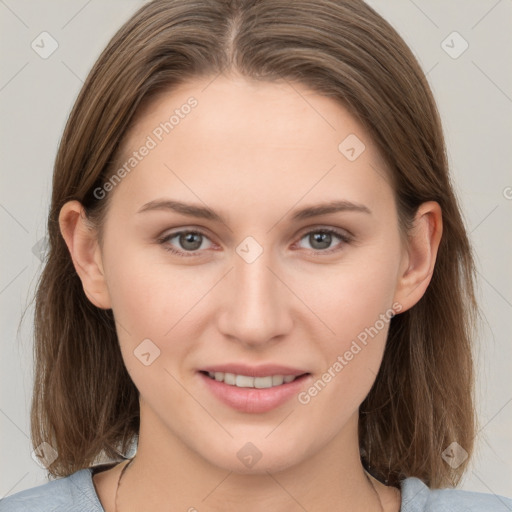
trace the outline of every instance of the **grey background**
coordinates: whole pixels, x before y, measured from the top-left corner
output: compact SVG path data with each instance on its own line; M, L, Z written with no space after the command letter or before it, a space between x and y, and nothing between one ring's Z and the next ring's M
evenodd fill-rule
M480 426L474 460L462 483L461 488L512 496L512 342L512 270L510 265L512 250L511 222L512 192L511 154L512 112L512 4L511 0L370 0L370 4L392 23L413 50L427 74L442 116L454 184L462 204L467 225L476 253L480 280L479 297L485 316L475 355L478 373L477 389ZM31 457L29 438L29 416L32 381L32 296L41 267L35 246L45 235L53 163L57 147L67 116L87 74L100 52L117 29L143 2L139 0L62 0L58 1L0 0L0 130L1 168L0 209L1 243L0 305L2 329L0 369L0 498L45 482L45 472ZM58 49L46 59L41 58L30 45L42 31L47 31L58 43ZM446 37L456 30L470 46L456 59L445 51L457 52L464 47L461 39ZM22 310L28 306L27 316L18 332Z

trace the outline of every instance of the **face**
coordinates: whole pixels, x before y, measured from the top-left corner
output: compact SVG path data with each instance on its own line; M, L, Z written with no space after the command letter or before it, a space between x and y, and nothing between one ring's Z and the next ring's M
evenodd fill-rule
M241 78L211 77L207 80L190 81L162 96L147 107L125 141L118 180L96 194L112 194L104 231L101 265L126 367L141 396L141 416L216 466L239 472L284 469L322 450L357 424L358 409L374 382L383 355L391 314L406 309L398 292L399 277L403 271L406 253L400 239L394 195L375 145L360 124L341 105L298 84L254 82ZM210 378L206 371L238 374L259 379L237 379L241 386L277 384L270 388L239 387ZM261 462L251 468L242 457L261 453ZM282 385L277 375L302 376ZM336 204L339 208L313 211L315 207Z

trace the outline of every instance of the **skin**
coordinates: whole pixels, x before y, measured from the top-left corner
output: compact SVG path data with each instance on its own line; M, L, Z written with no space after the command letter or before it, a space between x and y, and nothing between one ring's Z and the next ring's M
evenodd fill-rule
M137 456L123 476L118 498L118 511L155 510L223 511L380 511L376 490L386 512L400 510L400 492L373 479L374 490L361 465L357 432L358 408L370 390L381 363L389 323L305 406L294 398L269 412L256 414L238 412L218 401L204 385L196 371L203 366L226 362L281 363L312 373L303 389L307 390L345 352L360 333L396 304L401 313L415 305L423 295L431 279L442 230L440 206L434 202L424 203L418 210L408 243L400 237L394 196L380 154L364 129L341 105L298 84L256 82L234 75L190 81L163 95L146 108L125 140L125 158L138 149L161 122L194 95L199 104L114 188L104 230L104 246L97 244L97 233L85 221L80 202L70 201L62 208L58 222L87 296L98 308L113 308L124 363L140 394L141 426ZM165 197L209 207L225 217L226 224L167 211L136 212L147 202ZM194 256L173 255L157 242L158 236L194 228L206 233ZM366 205L372 213L349 211L326 214L300 221L290 220L295 209L337 199ZM95 475L94 484L106 512L114 512L114 495L123 463ZM354 235L349 244L333 236L326 250L307 234L328 226ZM350 133L365 143L365 150L352 162L337 148ZM148 337L160 350L160 355L147 367L132 352ZM250 235L264 250L251 264L238 255L236 248ZM236 453L250 440L263 456L252 468L244 467ZM186 253L188 246L174 236L165 244Z

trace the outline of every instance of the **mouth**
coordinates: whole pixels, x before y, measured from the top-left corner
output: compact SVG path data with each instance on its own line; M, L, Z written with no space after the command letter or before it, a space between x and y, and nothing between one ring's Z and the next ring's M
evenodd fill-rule
M297 375L285 375L279 374L255 377L246 375L225 372L199 371L204 375L215 381L223 383L230 386L234 386L240 388L245 388L266 389L281 386L290 383L303 377L310 374L308 373L304 373Z
M206 391L224 405L243 413L264 413L272 410L286 403L296 396L313 380L312 373L297 371L293 375L281 369L282 373L274 373L275 370L266 374L261 369L243 373L207 370L199 370L197 374ZM247 373L259 373L260 375L247 375Z

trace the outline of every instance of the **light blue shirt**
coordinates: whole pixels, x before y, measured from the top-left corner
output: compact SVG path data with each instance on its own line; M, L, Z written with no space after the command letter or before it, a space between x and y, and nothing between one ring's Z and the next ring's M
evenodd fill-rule
M80 470L67 477L55 479L39 486L24 490L4 498L0 502L0 512L105 512L98 497L92 479L93 471L97 467ZM456 489L442 489L430 490L420 479L411 477L404 480L401 485L401 512L512 512L512 499L497 495Z

